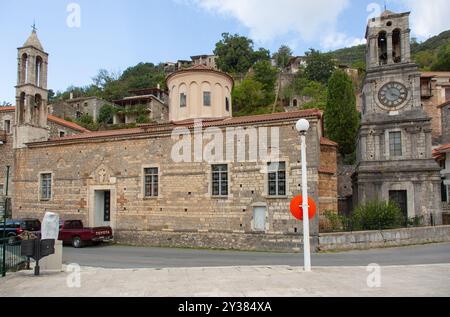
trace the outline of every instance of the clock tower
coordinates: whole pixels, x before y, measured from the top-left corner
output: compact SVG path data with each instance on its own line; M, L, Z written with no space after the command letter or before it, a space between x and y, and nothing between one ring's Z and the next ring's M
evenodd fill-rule
M432 157L431 120L421 106L420 75L418 66L411 61L410 45L409 12L397 14L387 10L380 17L371 19L368 23L366 34L367 43L366 52L367 72L362 91L362 119L358 137L357 166L353 179L354 199L355 204L363 204L372 200L393 201L398 204L406 218L422 217L424 224L440 224L442 220L439 167Z

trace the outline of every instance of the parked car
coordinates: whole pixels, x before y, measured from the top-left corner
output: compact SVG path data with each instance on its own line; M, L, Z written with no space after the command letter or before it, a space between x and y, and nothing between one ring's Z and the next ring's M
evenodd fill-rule
M38 235L41 230L41 223L38 219L26 218L25 219L11 220L6 220L6 230L4 230L3 222L0 225L0 237L5 238L3 237L14 238L19 236L26 231Z
M59 235L58 239L63 241L63 243L67 244L71 244L75 248L80 248L89 243L94 244L105 242L109 242L113 240L113 232L111 227L105 227L85 228L82 221L78 220L67 220L60 222L60 228Z

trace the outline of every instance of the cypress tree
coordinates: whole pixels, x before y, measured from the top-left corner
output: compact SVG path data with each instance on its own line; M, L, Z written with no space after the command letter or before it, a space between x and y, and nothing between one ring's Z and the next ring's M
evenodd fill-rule
M339 144L339 152L344 156L349 155L354 153L356 149L356 139L359 127L359 114L356 109L356 101L353 83L347 74L340 70L336 70L332 75L329 81L328 88L328 97L325 112L325 128L327 137Z

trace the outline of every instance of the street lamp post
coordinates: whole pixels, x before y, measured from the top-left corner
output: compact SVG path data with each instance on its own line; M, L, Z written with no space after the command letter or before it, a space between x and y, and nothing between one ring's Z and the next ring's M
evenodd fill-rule
M306 134L310 127L310 125L308 121L304 119L301 119L297 122L296 127L297 131L300 133L301 155L302 179L302 194L303 200L302 204L303 216L303 230L304 252L304 266L305 272L311 272L311 264L310 245L309 222L309 214L308 195L307 172L306 145Z

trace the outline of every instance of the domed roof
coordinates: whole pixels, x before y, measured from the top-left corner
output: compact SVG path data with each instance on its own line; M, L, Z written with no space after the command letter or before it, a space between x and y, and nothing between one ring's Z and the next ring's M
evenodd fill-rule
M23 47L31 46L38 49L42 51L44 50L42 45L39 40L37 36L37 34L35 30L33 30L31 34L28 38L26 42L24 43Z

